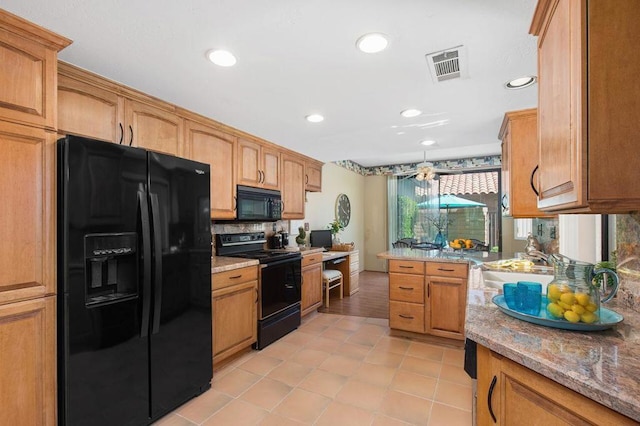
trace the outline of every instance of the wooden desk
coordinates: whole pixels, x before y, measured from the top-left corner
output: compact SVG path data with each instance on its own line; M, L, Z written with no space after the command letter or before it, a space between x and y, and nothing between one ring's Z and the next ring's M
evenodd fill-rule
M359 250L355 250L347 252L330 251L322 253L323 259L323 269L330 269L339 270L343 276L343 296L349 296L359 291Z

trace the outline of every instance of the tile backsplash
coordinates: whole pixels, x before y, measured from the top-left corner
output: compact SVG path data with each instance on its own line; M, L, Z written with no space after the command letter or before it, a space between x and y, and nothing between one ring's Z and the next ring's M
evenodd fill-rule
M274 229L274 222L254 223L212 223L211 231L212 233L212 238L214 242L213 249L213 255L215 255L215 235L218 234L234 233L255 232L264 232L267 238L280 231L289 232L289 221L282 220L275 222L275 232ZM292 240L297 235L297 231L294 236L290 238L290 246Z

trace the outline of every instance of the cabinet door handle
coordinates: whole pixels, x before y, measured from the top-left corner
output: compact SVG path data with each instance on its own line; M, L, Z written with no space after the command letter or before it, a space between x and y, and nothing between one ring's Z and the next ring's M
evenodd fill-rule
M414 319L414 317L413 316L409 316L401 314L399 314L399 317L406 319Z
M239 275L235 276L229 277L229 279L237 279L242 277L242 275Z
M497 381L497 377L494 375L491 383L490 386L488 394L488 398L487 400L489 412L495 424L497 420L492 407L492 395Z
M534 183L534 176L536 172L539 168L539 165L535 165L537 166L533 169L530 180L530 184L533 191L536 195L537 196L539 196L539 191L535 188Z
M400 289L405 290L412 290L415 288L411 287L407 287L399 286Z
M430 283L427 283L427 290L428 292L427 297L430 298Z
M506 204L505 206L505 200L507 196L508 195L504 194L501 199L501 206L504 212L505 211L509 208L508 207Z
M399 265L399 268L406 269L412 269L415 267L411 266Z
M123 141L124 133L124 129L122 123L119 123L120 132L120 136L119 143L121 145Z
M133 136L133 130L131 125L127 126L129 127L130 133L130 139L129 146L132 146Z
M237 209L237 198L235 195L233 198L234 202L233 204L234 204L233 210L236 211Z
M258 174L259 174L258 181L260 183L264 183L264 175L263 171L260 171L259 169Z
M255 288L256 295L256 299L254 303L257 304L259 300L259 293L257 288Z
M309 182L309 176L307 175L305 175L305 184L308 184Z
M452 269L442 268L438 268L438 271L449 272L453 272L456 270Z

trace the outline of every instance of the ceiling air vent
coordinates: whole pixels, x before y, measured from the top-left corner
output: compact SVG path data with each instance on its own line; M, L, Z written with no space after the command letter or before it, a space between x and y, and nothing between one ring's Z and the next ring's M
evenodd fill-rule
M432 78L435 83L458 78L465 77L466 65L466 56L464 47L461 45L452 48L431 53L425 55L431 74Z

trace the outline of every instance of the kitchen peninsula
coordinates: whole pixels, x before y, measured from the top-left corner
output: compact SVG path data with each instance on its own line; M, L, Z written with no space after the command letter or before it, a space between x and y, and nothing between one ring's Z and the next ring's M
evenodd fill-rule
M392 329L449 338L459 340L464 340L465 313L467 296L467 280L470 262L477 263L482 259L495 260L496 255L484 252L479 252L472 255L441 251L404 248L395 248L389 251L377 254L378 258L387 259L389 263L389 324Z
M550 328L528 323L503 314L491 301L499 290L475 287L475 282L470 281L465 328L466 337L478 343L478 422L492 422L487 401L492 380L497 377L491 405L494 414L502 419L502 424L517 424L519 414L543 419L562 418L572 424L634 424L640 421L640 334L640 315L613 302L605 305L624 316L623 321L607 331L577 332Z

